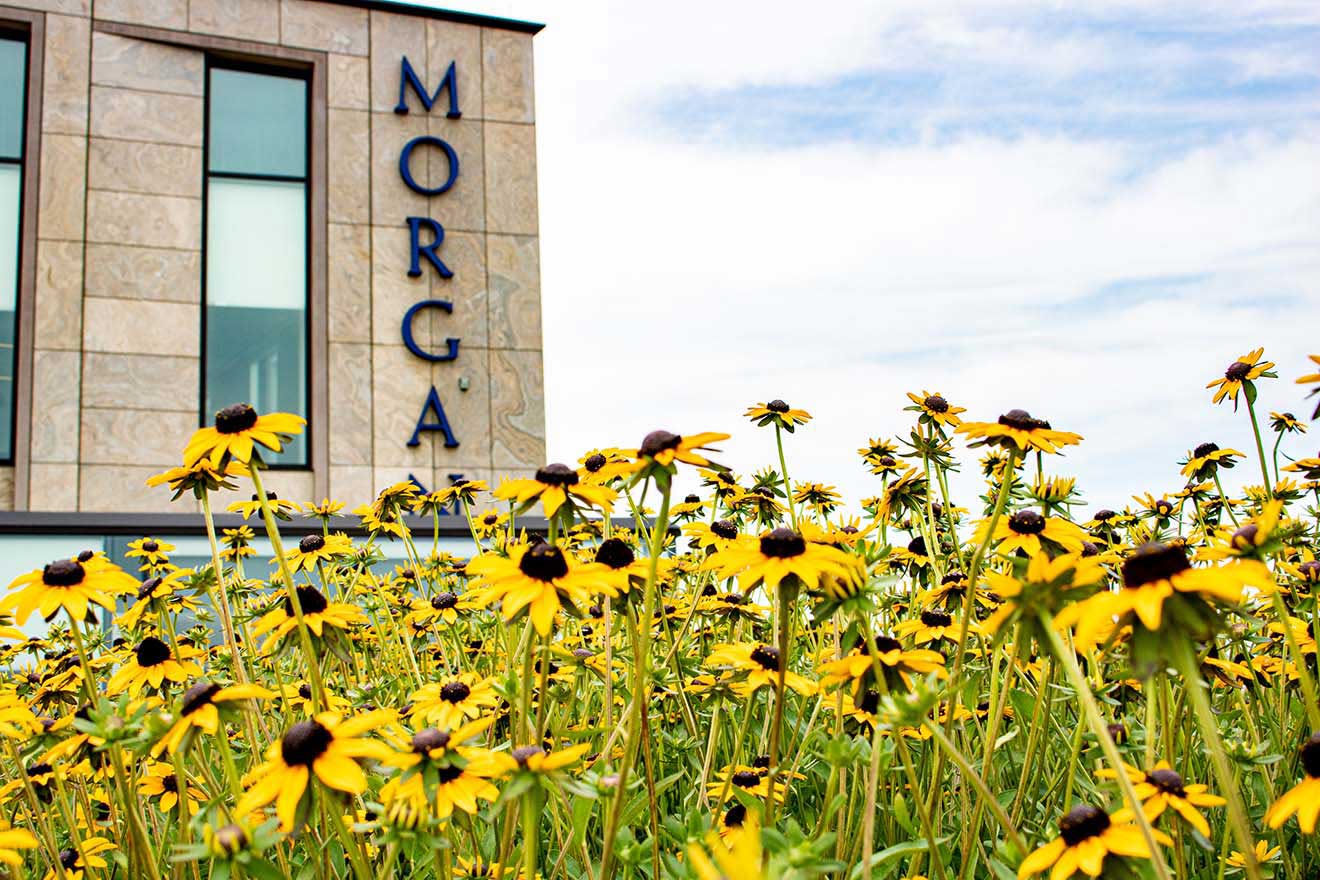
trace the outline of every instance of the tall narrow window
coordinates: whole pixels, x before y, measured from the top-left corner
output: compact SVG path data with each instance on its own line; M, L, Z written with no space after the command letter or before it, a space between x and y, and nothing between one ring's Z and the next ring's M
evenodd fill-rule
M9 462L13 458L14 378L16 367L17 304L18 300L23 164L23 149L25 134L27 44L24 37L0 30L0 461Z
M233 403L248 402L260 412L291 412L307 417L308 411L308 80L299 74L220 65L218 61L208 67L206 165L203 423L217 410ZM267 456L276 465L304 467L309 463L306 431L278 456Z

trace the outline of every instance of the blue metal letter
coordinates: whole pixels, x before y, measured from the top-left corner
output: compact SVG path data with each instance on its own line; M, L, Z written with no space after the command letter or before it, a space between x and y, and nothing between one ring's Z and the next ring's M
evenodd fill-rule
M406 445L410 447L420 446L419 436L422 431L442 431L445 437L445 447L454 449L460 445L451 428L436 389L433 385L417 421L414 433ZM434 411L436 420L432 422L426 422L428 413Z
M459 173L459 160L454 148L441 138L429 135L423 135L412 139L406 143L399 156L399 169L402 179L409 188L422 195L433 196L445 193L453 186ZM410 160L412 152L419 144L437 146L445 152L448 160L449 173L447 179L440 187L430 188L418 184L411 173Z
M445 265L436 252L443 242L445 233L441 224L431 218L419 217L408 217L407 221L410 232L410 267L406 275L415 278L422 274L420 259L423 254L443 279L453 278L453 272ZM424 246L420 244L420 230L424 226L434 235L433 242Z
M452 61L444 77L432 95L428 96L424 86L417 76L408 59L405 55L402 59L402 70L399 94L399 102L394 109L395 114L405 115L410 112L406 100L406 89L411 86L427 112L430 111L442 92L448 87L449 93L449 108L446 117L454 119L462 117L459 108L456 75L456 62Z
M437 307L442 309L446 312L452 314L452 304L444 300L433 299L418 302L407 310L402 321L402 336L405 346L415 355L425 360L435 362L452 361L458 357L460 338L446 338L447 350L445 354L438 355L425 351L415 341L412 330L413 319L418 312L424 308L431 307Z

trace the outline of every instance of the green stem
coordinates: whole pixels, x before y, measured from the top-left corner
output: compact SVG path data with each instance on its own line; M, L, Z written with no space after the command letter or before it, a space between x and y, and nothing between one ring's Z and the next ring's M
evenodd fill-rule
M1262 475L1264 492L1267 499L1273 501L1273 489L1268 470L1267 460L1265 455L1257 418L1254 409L1254 403L1248 394L1247 399L1247 406L1258 454L1258 459ZM1248 863L1252 862L1253 857L1248 855Z

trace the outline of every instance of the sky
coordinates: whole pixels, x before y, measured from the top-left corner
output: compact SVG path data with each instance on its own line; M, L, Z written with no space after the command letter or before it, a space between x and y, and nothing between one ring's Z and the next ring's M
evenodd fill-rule
M1212 404L1205 388L1237 356L1262 345L1281 377L1262 386L1259 409L1311 414L1298 377L1320 345L1320 9L1314 2L1014 2L672 2L478 0L435 5L545 22L535 52L548 455L572 463L593 446L636 446L649 430L730 432L721 460L743 475L775 461L773 433L741 417L748 405L778 397L816 416L787 445L791 477L835 485L852 502L881 488L854 452L870 438L908 433L907 391L936 390L980 421L1017 407L1087 439L1047 469L1079 479L1088 511L1180 489L1178 460L1204 440L1253 452L1247 414ZM978 489L974 453L963 453L962 504ZM1317 454L1319 427L1283 449L1296 457ZM1229 484L1260 475L1248 459Z

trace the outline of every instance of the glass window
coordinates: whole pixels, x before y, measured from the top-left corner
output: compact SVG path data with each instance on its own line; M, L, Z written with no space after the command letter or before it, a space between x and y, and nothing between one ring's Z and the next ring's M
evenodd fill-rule
M205 362L203 422L224 406L245 401L261 412L282 411L308 416L308 270L307 81L300 76L211 67L208 78L204 344ZM279 455L266 455L272 464L299 467L308 465L307 433L302 434Z
M23 145L25 129L26 69L27 46L23 40L0 34L0 461L12 461L14 404L13 396L16 353L15 349L19 279L23 162Z

